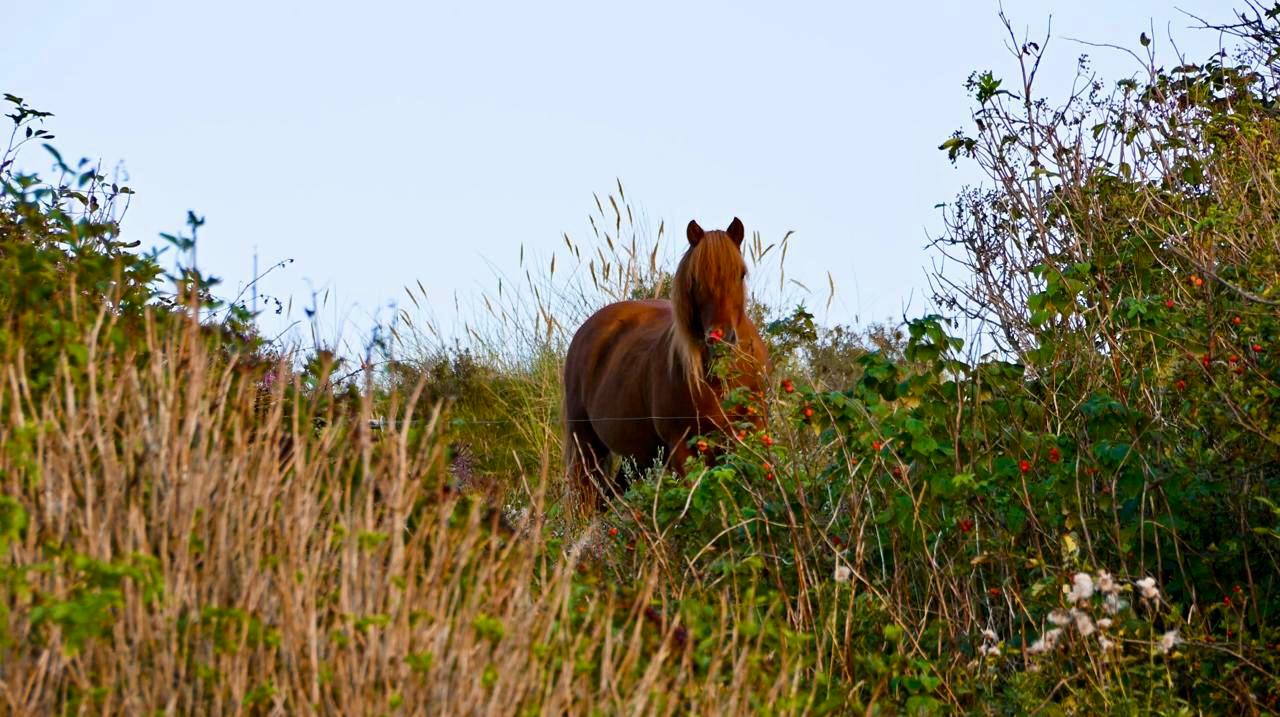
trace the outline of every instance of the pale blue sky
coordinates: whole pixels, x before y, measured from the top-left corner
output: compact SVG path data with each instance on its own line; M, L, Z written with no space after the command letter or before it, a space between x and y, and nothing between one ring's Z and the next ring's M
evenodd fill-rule
M333 289L351 330L362 331L389 301L403 302L403 285L421 280L441 317L453 313L453 296L493 286L493 269L514 270L520 243L545 255L563 246L561 232L585 238L592 191L607 192L617 176L649 218L678 228L694 217L707 227L725 226L734 215L772 241L795 229L787 272L815 289L810 305L823 305L827 270L839 286L831 321L880 319L925 309L926 238L942 226L936 204L950 200L972 173L952 168L936 147L951 130L967 125L969 103L961 84L974 68L1014 74L994 1L898 3L643 2L513 3L43 2L0 0L7 28L0 49L0 87L58 115L51 121L64 155L124 161L138 194L126 222L127 235L150 242L159 231L179 230L188 207L206 216L200 263L233 286L248 279L255 245L264 263L292 256L297 261L263 288L305 301L309 285ZM1088 51L1099 74L1113 80L1139 70L1131 57L1070 42L1067 37L1131 45L1150 26L1167 53L1167 29L1194 60L1219 42L1168 3L1149 0L1005 0L1006 13L1039 40L1052 14L1054 31L1042 89L1051 94L1066 88L1079 54ZM1183 0L1176 7L1220 20L1230 14L1228 0Z

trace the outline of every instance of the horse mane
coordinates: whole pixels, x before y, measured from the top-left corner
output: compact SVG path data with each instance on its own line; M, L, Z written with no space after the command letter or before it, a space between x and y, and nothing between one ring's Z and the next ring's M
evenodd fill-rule
M698 319L694 293L696 280L711 285L719 285L740 280L744 264L737 243L725 231L707 231L701 240L691 246L679 263L672 281L670 299L673 311L673 322L668 331L669 359L673 370L682 369L687 383L692 388L704 381L704 337L694 333Z

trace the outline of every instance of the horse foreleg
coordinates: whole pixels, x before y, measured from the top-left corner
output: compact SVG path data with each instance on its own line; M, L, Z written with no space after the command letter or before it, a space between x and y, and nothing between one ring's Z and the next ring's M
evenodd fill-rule
M693 456L694 452L687 444L688 433L687 432L669 446L669 452L666 467L683 478L686 474L685 466L687 459Z
M629 465L629 461L625 460L621 460L610 487L610 497L615 498L619 498L624 495L627 491L638 466Z

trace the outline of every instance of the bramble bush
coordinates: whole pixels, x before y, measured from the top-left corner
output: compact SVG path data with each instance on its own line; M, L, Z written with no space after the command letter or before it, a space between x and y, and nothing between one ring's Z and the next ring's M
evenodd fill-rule
M1207 708L1231 711L1274 709L1277 563L1275 535L1277 379L1276 197L1269 179L1276 172L1275 55L1274 12L1254 16L1240 35L1255 43L1232 61L1224 55L1163 71L1152 65L1147 82L1123 81L1110 93L1097 81L1059 107L1030 99L1043 46L1018 41L1024 83L1014 92L988 72L973 75L975 135L958 133L941 146L954 160L974 160L994 181L991 189L965 191L949 212L948 233L935 243L966 269L962 277L938 276L938 304L985 326L982 357L966 356L940 316L911 321L900 360L875 351L858 358L857 379L845 391L813 390L796 376L768 401L775 423L765 436L721 439L728 452L701 480L647 484L628 497L632 521L649 514L678 584L728 581L736 566L754 565L787 614L834 657L851 643L864 659L873 642L821 628L854 621L815 587L840 576L873 595L922 671L889 672L888 695L916 706L1000 704L1020 710L1052 703L1076 711ZM1026 655L1044 642L1073 575L1110 570L1127 596L1161 587L1100 651L1052 668ZM973 665L997 641L1005 647L996 669L974 683ZM852 658L833 673L868 692L866 665ZM921 675L942 675L932 691L918 691Z
M776 374L764 395L729 395L766 418L764 427L690 438L698 455L683 478L652 468L588 527L559 509L558 367L569 332L602 301L660 295L668 282L657 253L665 228L647 232L621 190L596 200L593 246L564 237L571 269L501 285L460 343L446 344L405 310L351 370L348 357L263 343L242 303L219 300L194 259L201 219L191 213L186 235L166 235L177 269L119 239L130 192L85 162L72 169L49 144L56 182L16 170L17 151L50 143L46 114L9 95L15 134L0 164L0 696L5 712L642 713L1262 713L1278 709L1280 498L1277 231L1279 4L1221 29L1240 40L1239 52L1163 70L1150 53L1147 77L1107 86L1092 79L1057 106L1034 96L1045 44L1013 39L1022 80L1015 88L989 72L972 76L973 126L946 139L940 149L985 171L989 184L961 192L935 245L963 270L936 276L936 314L865 330L819 327L804 306L756 297L751 308L770 345ZM786 247L754 237L745 245L753 270L782 273Z

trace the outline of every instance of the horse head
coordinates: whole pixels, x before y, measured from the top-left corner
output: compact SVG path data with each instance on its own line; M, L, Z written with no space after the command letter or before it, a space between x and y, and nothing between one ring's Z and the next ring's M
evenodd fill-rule
M672 298L679 320L685 322L685 335L709 345L720 343L736 344L740 324L746 320L746 266L741 251L745 226L735 217L726 231L705 231L694 220L688 224L687 235L690 247L682 259L675 275Z

